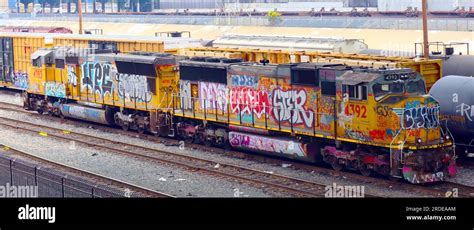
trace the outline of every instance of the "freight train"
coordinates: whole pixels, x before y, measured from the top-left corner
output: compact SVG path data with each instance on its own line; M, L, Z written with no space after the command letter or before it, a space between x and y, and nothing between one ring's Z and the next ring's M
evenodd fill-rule
M159 53L134 52L125 54L107 52L90 54L76 48L58 47L50 49L41 49L32 55L32 66L27 89L24 95L24 105L26 109L63 117L71 117L120 127L126 130L133 130L177 138L189 142L228 148L234 148L311 162L325 162L337 170L349 169L359 171L364 175L379 174L391 178L403 178L412 183L425 183L439 181L456 174L454 149L451 136L440 124L438 102L426 93L425 83L421 75L408 68L392 69L356 68L338 64L308 63L282 64L250 63L237 59L198 57L191 58Z

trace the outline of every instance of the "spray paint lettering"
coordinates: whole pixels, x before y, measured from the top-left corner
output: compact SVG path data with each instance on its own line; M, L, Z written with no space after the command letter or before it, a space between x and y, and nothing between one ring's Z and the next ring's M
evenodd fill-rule
M403 113L403 120L401 124L402 129L409 129L430 128L435 128L439 127L439 121L438 117L439 111L439 107L427 107L424 106L416 108L405 109Z
M305 147L302 143L296 142L289 140L283 140L265 137L263 136L233 132L229 132L229 140L232 147L239 148L243 148L260 151L270 152L301 157L306 157Z
M200 98L201 96L200 103L201 109L217 109L221 111L227 111L228 97L228 89L225 84L214 83L204 82L199 83L200 90L199 91Z
M20 89L28 89L28 74L20 72L15 72L13 75L13 82L14 86Z
M142 75L126 74L119 73L117 76L118 88L119 96L124 99L128 101L146 102L150 102L152 99L152 93L150 92L150 88L147 81L147 77Z
M314 112L305 108L307 96L305 90L291 90L285 91L279 88L273 91L273 116L277 121L281 121L290 122L295 125L303 124L307 127L312 127L314 120Z
M53 82L46 82L45 85L45 92L47 96L57 97L64 98L66 97L66 92L65 85L61 83Z
M258 83L258 78L253 76L239 75L233 75L231 76L232 80L232 85L235 86L248 86L252 87L257 85Z
M466 117L469 121L472 121L474 117L474 105L469 105L464 103L460 103L462 104L456 106L456 113L458 113L462 116Z
M78 85L77 84L77 76L75 72L75 67L73 66L68 65L67 69L68 77L68 83L74 86Z
M91 95L99 95L104 98L107 94L111 95L112 91L113 81L113 77L116 71L114 71L112 65L109 63L89 62L85 62L82 66L82 75L81 79L82 85L81 90L86 91Z
M182 81L184 80L180 81L180 103L182 108L185 109L192 109L192 98L191 85L190 81Z
M238 87L234 87L231 91L230 98L231 102L231 106L232 112L240 112L239 115L250 115L255 114L257 118L261 118L263 114L267 114L270 110L270 106L269 97L267 92L263 90L262 91L258 91L251 87L240 86Z

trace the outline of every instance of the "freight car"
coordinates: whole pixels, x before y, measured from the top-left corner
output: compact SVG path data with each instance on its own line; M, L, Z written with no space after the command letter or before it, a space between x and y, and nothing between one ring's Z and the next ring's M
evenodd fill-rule
M80 48L101 49L109 49L115 52L125 53L138 51L153 52L163 52L168 51L172 52L177 49L181 48L201 46L202 40L198 39L182 38L162 38L142 36L133 36L85 35L63 34L27 33L0 33L0 86L20 90L26 90L29 74L29 70L31 67L31 55L36 51L42 48L60 46L68 46Z
M179 138L186 141L229 148L237 148L311 162L326 162L336 170L349 169L360 171L363 175L380 174L392 178L403 178L413 183L424 183L444 180L446 176L455 175L455 157L450 136L440 125L438 103L426 93L425 83L420 75L410 69L384 69L354 68L338 64L305 63L273 65L243 62L237 59L213 58L196 58L184 61L182 57L152 53L73 55L61 55L79 53L62 48L39 50L32 57L33 66L28 88L24 98L25 108L61 116L71 116L118 126L126 130L133 129L138 131Z
M474 87L474 77L458 76L446 76L439 80L430 91L430 93L435 99L439 101L441 110L440 111L441 115L447 120L447 126L452 134L457 147L463 155L470 158L474 157L474 94L472 90Z

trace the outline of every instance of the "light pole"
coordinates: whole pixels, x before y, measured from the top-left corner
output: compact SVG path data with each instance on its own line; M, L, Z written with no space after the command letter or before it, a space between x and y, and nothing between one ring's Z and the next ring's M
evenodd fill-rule
M427 1L428 0L422 0L422 12L423 30L423 50L424 58L429 59L429 46L428 29L427 10L428 10Z
M79 22L79 34L82 34L83 32L83 24L82 20L83 22L82 8L82 4L81 0L78 0L78 5L77 10L78 8Z

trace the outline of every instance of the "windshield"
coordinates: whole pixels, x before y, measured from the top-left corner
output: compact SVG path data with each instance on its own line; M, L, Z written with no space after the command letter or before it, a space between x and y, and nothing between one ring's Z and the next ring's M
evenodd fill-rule
M409 81L404 83L400 82L388 83L379 83L374 85L373 88L374 95L376 100L379 100L385 96L391 94L395 94L406 93L413 94L422 95L426 94L426 90L424 81L422 80L417 80L415 81Z
M416 80L418 81L411 81L407 83L406 88L406 92L409 93L416 93L420 95L426 94L426 90L424 81L420 80Z
M374 97L375 95L376 100L378 100L385 96L385 95L390 94L403 93L404 91L404 87L403 83L387 83L383 84L375 84L373 87Z

